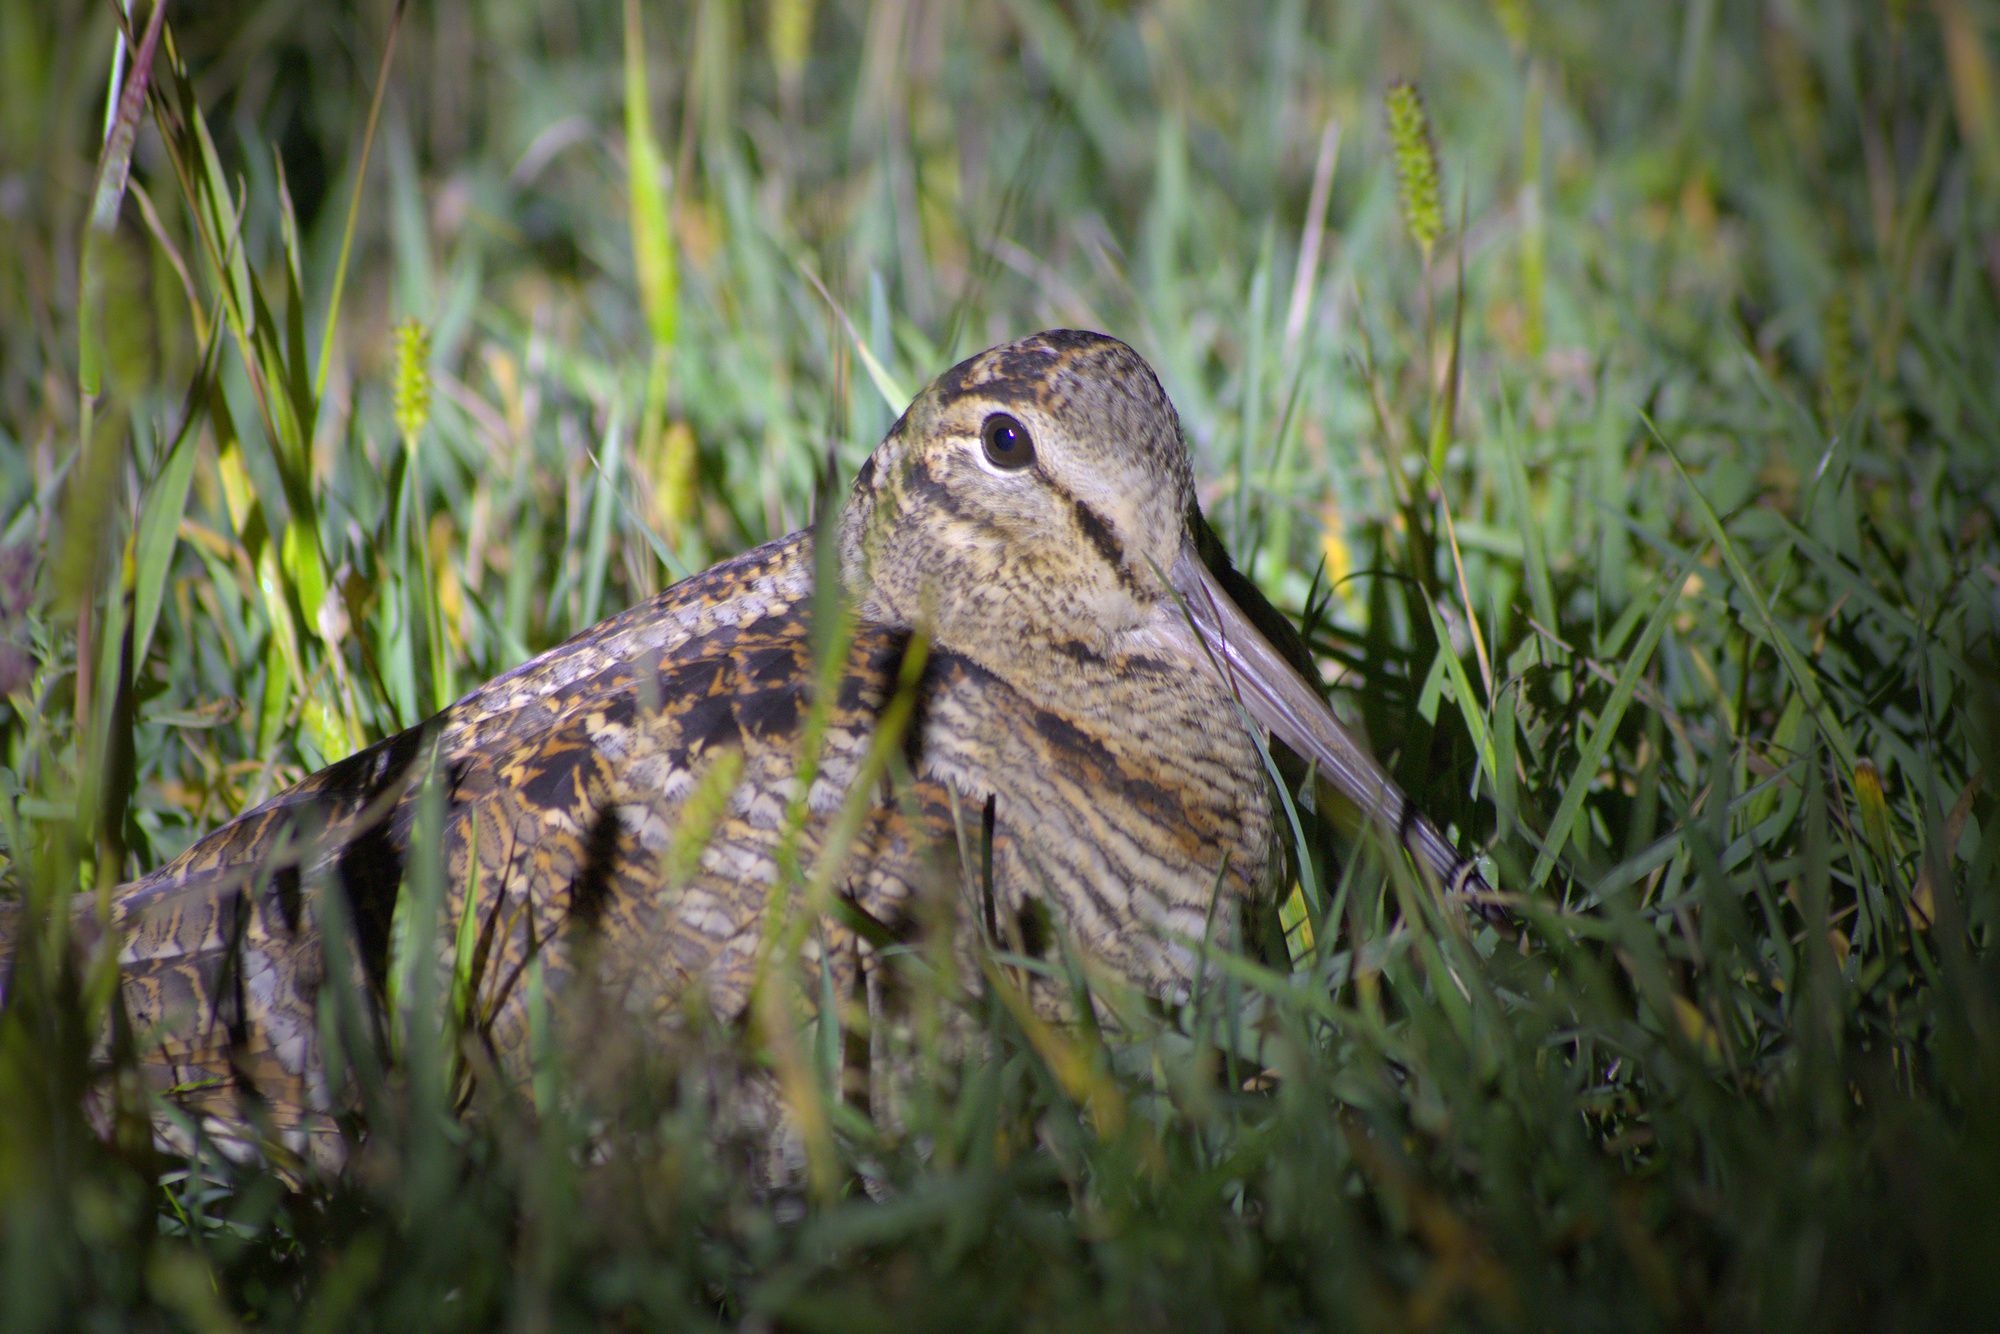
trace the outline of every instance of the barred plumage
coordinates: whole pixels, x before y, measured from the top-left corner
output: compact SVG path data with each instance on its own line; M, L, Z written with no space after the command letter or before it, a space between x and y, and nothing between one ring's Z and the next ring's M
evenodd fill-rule
M1262 891L1281 862L1263 765L1240 704L1406 842L1454 892L1484 884L1333 719L1295 670L1311 667L1281 621L1224 561L1199 516L1179 420L1149 368L1124 343L1099 335L1056 330L987 351L944 374L913 403L862 469L837 525L839 588L816 598L813 534L801 532L712 567L473 691L430 721L331 766L229 824L115 896L123 991L148 1075L228 1137L251 1143L258 1117L294 1152L335 1163L343 1092L329 1077L318 1021L329 920L352 920L356 985L378 1001L384 989L392 915L427 774L441 791L446 910L441 969L473 886L477 1028L501 1070L520 1078L527 1064L526 969L536 959L558 1006L595 994L644 1023L672 1024L693 996L724 1024L744 1016L776 885L817 875L844 904L811 926L808 955L845 989L866 990L879 944L944 920L962 952L984 935L1033 950L1049 929L1135 987L1166 999L1187 994L1204 940L1231 937L1239 905ZM841 605L850 633L829 698L819 698L814 619ZM687 802L705 781L727 785L712 829L691 828ZM901 680L913 689L911 719L881 766L883 731Z

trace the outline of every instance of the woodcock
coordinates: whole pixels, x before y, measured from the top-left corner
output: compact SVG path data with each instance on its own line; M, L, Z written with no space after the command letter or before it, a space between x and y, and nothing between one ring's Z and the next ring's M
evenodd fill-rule
M815 534L801 531L714 566L472 691L432 719L304 779L114 895L123 1001L149 1082L188 1103L223 1140L278 1142L316 1161L337 1160L342 1090L327 1073L318 1010L331 923L349 921L365 995L381 997L395 901L427 784L441 795L446 913L438 938L447 957L469 900L481 1034L500 1067L520 1077L528 1044L530 959L558 1008L590 978L640 1022L668 1024L697 995L725 1025L744 1017L774 895L819 906L806 957L850 991L870 986L884 941L910 938L940 900L955 938L1037 948L1051 925L1081 957L1166 1000L1189 992L1205 942L1230 939L1239 905L1272 888L1285 859L1253 726L1274 736L1407 847L1448 889L1485 888L1474 869L1404 797L1293 666L1311 667L1289 628L1228 565L1198 512L1186 444L1174 409L1148 365L1124 343L1092 332L1049 331L981 353L946 372L914 401L863 466L830 534L841 599L816 599ZM844 606L845 658L823 672L815 607Z

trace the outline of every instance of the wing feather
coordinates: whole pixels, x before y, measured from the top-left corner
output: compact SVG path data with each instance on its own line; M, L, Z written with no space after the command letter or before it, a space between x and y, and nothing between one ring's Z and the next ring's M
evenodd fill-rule
M148 1084L173 1095L225 1141L266 1144L274 1133L287 1151L324 1161L334 1156L343 1091L329 1086L318 1013L325 977L326 890L339 890L354 930L357 992L379 1000L388 964L389 927L427 774L443 782L447 911L437 966L448 969L458 917L476 914L473 1021L506 1072L526 1074L528 961L539 960L556 996L573 991L587 956L594 985L637 1016L672 1016L688 994L701 994L724 1021L741 1015L754 974L773 886L816 865L894 688L904 641L886 630L857 633L831 698L815 713L810 542L798 534L707 571L475 690L434 719L317 773L198 842L177 860L119 891L112 918L120 938L121 996ZM925 878L949 803L940 789L919 782L907 800L879 804L846 847L836 885L880 921L901 922ZM695 855L670 856L688 831L681 806L724 755L736 776ZM841 926L810 931L807 946L851 983L866 951ZM808 732L818 741L809 784L801 778Z

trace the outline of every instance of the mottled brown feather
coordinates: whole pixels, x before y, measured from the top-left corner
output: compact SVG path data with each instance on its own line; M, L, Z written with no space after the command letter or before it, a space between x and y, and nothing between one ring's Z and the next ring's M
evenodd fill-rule
M911 406L862 470L838 524L840 586L816 598L812 535L800 532L715 566L481 686L427 722L327 768L224 826L114 898L123 994L148 1082L175 1095L224 1140L338 1162L347 1089L333 1086L320 1036L328 957L352 958L355 994L380 1005L393 915L427 782L440 793L445 909L435 966L445 970L474 885L474 1027L500 1070L517 1080L527 1072L531 960L558 1008L608 1003L643 1027L678 1025L695 997L724 1025L744 1018L778 887L822 879L847 906L808 923L803 965L828 969L843 995L867 990L876 941L945 920L961 955L984 933L1031 948L1051 921L1078 952L1158 997L1186 995L1205 939L1231 939L1237 904L1261 891L1279 863L1262 760L1219 676L1157 628L1178 615L1159 578L1188 542L1214 547L1199 517L1179 421L1149 369L1127 346L1099 335L1057 331L988 351L945 373ZM979 458L981 421L1004 409L1033 437L1033 468L999 470ZM866 768L911 652L924 653L909 726L886 769ZM688 796L722 763L741 766L697 856L685 818ZM819 691L814 609L842 606L850 633L829 690ZM838 835L840 812L857 793L862 817L850 840ZM352 949L327 950L333 920L353 922ZM1279 621L1234 574L1260 619Z

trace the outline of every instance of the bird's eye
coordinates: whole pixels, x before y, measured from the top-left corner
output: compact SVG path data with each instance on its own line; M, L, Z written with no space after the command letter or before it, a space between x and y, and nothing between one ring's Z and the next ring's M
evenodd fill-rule
M1026 428L1013 416L1003 413L995 413L987 417L982 425L981 439L986 459L996 467L1005 470L1018 470L1032 464L1034 460L1033 442Z

